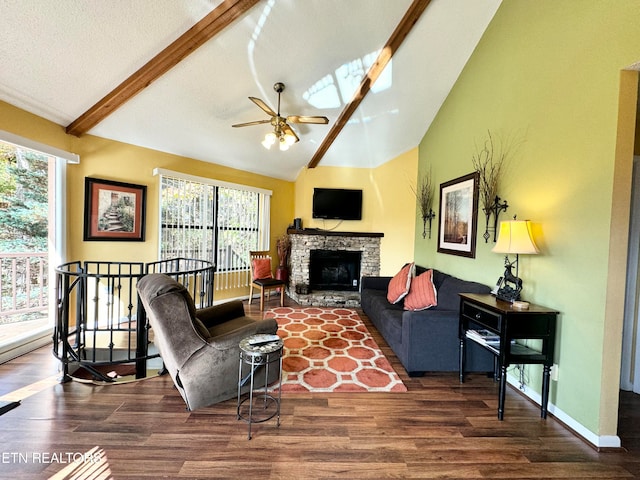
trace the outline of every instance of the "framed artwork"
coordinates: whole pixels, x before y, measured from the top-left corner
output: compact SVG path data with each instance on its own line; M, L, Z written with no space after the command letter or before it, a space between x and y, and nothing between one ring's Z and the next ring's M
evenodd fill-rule
M440 184L440 209L438 237L438 252L467 257L475 258L478 203L478 173L475 172L444 183Z
M86 177L85 179L84 241L144 241L145 231L146 186Z

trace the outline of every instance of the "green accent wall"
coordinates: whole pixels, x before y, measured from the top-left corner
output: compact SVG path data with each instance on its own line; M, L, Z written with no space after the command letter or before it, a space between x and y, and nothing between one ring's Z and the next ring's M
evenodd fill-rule
M419 176L432 169L438 209L438 184L474 171L472 157L491 131L494 139L515 139L519 146L508 159L499 194L509 202L509 209L499 219L530 219L533 223L535 239L542 252L538 255L521 256L519 273L524 282L523 299L560 310L556 357L559 379L552 383L550 402L598 437L615 435L620 354L621 297L612 287L620 284L620 273L611 266L625 264L630 175L617 175L616 192L622 199L614 205L614 166L621 172L629 172L633 151L633 134L619 136L619 101L621 97L621 72L640 60L640 4L635 0L604 1L600 0L504 0L457 82L419 145ZM421 226L416 223L415 256L417 263L492 285L503 272L503 255L490 252L494 243L484 243L484 215L479 213L476 259L437 254L437 234L430 240L421 239ZM527 366L527 386L540 393L540 368ZM623 240L613 245L611 238Z

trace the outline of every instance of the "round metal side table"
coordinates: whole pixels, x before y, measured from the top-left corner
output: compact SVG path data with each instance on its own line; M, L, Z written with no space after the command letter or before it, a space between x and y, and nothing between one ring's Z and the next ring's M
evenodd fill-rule
M251 429L252 423L261 423L277 417L277 427L280 427L280 411L281 397L283 340L273 335L258 334L243 339L240 343L237 406L237 420L242 419L248 423L248 439L251 440ZM270 369L274 368L277 361L278 367L278 379L272 383L273 390L269 393L269 377ZM249 391L243 397L242 390L248 383ZM264 374L264 382L259 381Z

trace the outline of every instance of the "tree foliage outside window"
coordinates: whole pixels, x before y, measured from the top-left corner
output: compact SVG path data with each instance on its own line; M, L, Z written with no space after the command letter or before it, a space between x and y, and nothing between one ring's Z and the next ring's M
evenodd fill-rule
M0 231L0 252L21 252L36 251L43 252L47 250L48 216L48 156L31 151L19 149L7 144L0 144L0 223L2 227Z
M217 272L234 271L248 269L249 251L257 249L259 241L260 203L260 194L252 191L200 183L194 181L167 177L163 177L161 199L161 260L178 257L203 259L215 262Z
M228 188L218 187L218 209L217 222L218 252L217 261L219 266L217 271L244 269L248 269L249 252L258 248L259 213L259 194L255 192L249 192Z
M48 299L47 259L46 255L48 248L48 228L49 218L48 191L49 157L44 154L0 142L0 226L0 253L4 254L0 260L0 325L39 318L46 314Z

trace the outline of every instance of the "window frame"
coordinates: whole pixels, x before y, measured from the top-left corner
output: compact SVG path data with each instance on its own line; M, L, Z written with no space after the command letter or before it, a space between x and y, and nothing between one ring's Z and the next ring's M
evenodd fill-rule
M191 175L160 168L156 168L152 171L154 176L159 176L158 201L158 258L162 259L162 234L164 226L162 219L163 206L162 201L162 193L163 177L172 178L184 181L197 183L213 188L213 207L209 214L213 216L212 222L208 225L193 226L187 228L199 229L206 228L213 231L211 248L213 252L213 258L211 259L216 266L216 273L227 273L249 271L249 265L236 267L219 264L220 260L218 251L219 231L241 230L241 227L220 227L218 214L219 196L220 188L254 193L258 193L258 209L255 228L249 228L248 231L255 232L257 236L257 250L268 250L270 234L270 198L272 194L270 190L203 177Z

